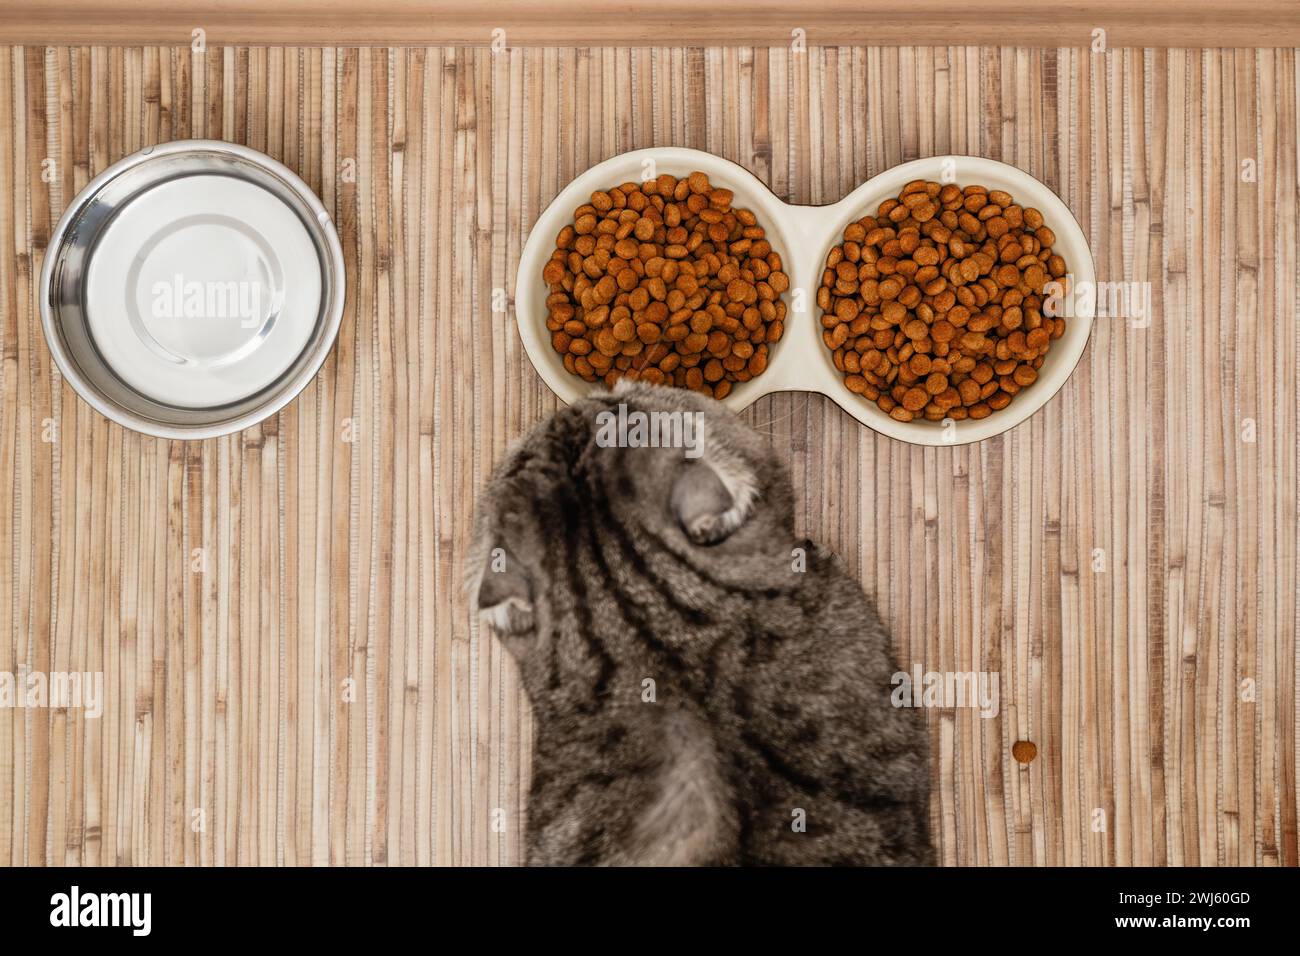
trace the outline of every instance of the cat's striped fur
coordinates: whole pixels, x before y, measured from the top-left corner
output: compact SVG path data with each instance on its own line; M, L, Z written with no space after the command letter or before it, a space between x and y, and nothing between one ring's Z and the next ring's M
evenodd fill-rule
M532 864L913 864L931 861L927 814L928 770L923 723L915 711L890 706L890 641L872 605L835 556L794 537L790 478L759 437L717 403L683 390L637 385L578 401L540 424L508 453L480 498L470 579L474 598L519 664L538 728L528 811L528 861ZM691 462L680 448L599 448L597 414L621 403L633 409L702 412L706 423L703 457ZM828 475L826 494L836 494L835 476Z

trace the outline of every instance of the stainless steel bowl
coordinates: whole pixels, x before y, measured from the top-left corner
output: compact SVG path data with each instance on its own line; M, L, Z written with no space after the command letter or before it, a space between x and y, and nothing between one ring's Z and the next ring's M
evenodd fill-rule
M82 398L108 418L140 432L165 438L206 439L247 428L280 410L315 376L336 339L344 304L345 278L341 247L328 213L306 184L285 166L256 151L223 141L187 140L147 148L111 166L86 186L63 215L53 235L41 276L40 307L45 337L60 371Z

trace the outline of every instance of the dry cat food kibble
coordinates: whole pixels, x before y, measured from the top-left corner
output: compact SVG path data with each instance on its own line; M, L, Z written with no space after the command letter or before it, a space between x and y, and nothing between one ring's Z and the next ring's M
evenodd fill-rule
M562 228L542 276L549 288L547 327L568 371L590 381L602 380L610 386L621 377L688 388L722 399L734 385L760 375L768 365L769 349L783 334L787 308L780 296L790 287L779 254L772 248L752 211L732 207L733 191L712 186L706 174L696 171L681 180L669 175L592 194L590 202L576 209L573 223Z
M867 216L849 225L828 257L816 300L822 312L823 338L850 391L866 396L897 421L982 419L1010 404L1016 393L1034 383L1052 341L1064 334L1066 319L1044 314L1044 287L1053 280L1065 283L1066 263L1053 249L1056 238L1037 209L1020 207L1008 193L975 185L961 186L916 180L906 185L898 197L881 203L875 217Z

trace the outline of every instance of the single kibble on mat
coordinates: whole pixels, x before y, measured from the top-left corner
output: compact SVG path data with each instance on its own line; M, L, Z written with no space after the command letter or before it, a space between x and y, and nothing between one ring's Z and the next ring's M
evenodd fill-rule
M1014 759L1022 764L1027 764L1031 762L1035 759L1037 752L1036 746L1033 742L1025 740L1021 740L1014 743L1012 747L1012 754Z
M600 380L610 386L622 378L689 388L722 400L736 384L758 376L767 368L771 348L782 336L788 309L781 295L790 287L780 256L765 237L765 229L750 210L733 207L733 191L715 187L702 171L680 179L666 174L641 183L631 182L592 194L590 202L574 210L574 221L559 232L554 250L541 275L548 287L546 326L567 370L589 382Z
M1020 207L1008 193L978 185L959 186L916 179L878 207L877 213L850 224L828 256L817 296L824 341L848 389L871 400L897 421L982 419L1008 406L1020 390L1033 385L1053 340L1065 333L1066 319L1051 314L1049 294L1065 292L1066 262L1052 250L1057 238L1037 209Z

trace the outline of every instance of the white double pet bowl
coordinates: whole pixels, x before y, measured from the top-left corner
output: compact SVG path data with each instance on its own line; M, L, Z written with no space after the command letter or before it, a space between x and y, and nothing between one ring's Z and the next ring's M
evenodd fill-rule
M620 154L587 170L558 195L534 225L519 264L515 305L520 333L530 359L548 386L568 403L602 387L567 372L545 326L548 289L541 276L561 229L572 222L574 209L588 202L592 193L667 173L680 178L698 169L708 175L712 184L735 192L734 206L754 211L790 277L791 287L785 295L789 310L782 339L772 347L766 371L748 382L736 384L723 403L738 411L771 392L799 390L824 393L866 426L899 440L930 446L983 440L1020 424L1048 402L1069 377L1084 351L1092 327L1094 297L1078 295L1080 289L1096 287L1094 265L1085 236L1069 209L1048 187L1015 167L979 157L945 156L920 159L893 168L867 181L839 202L826 206L786 205L746 169L710 153L682 148L652 148ZM845 226L875 212L881 202L898 195L904 185L917 178L1006 190L1020 206L1037 208L1058 239L1053 250L1064 258L1070 277L1064 301L1065 333L1052 343L1034 384L1018 393L1010 405L986 418L945 424L921 420L905 423L894 420L873 402L848 391L824 341L816 296L828 254L841 240Z

